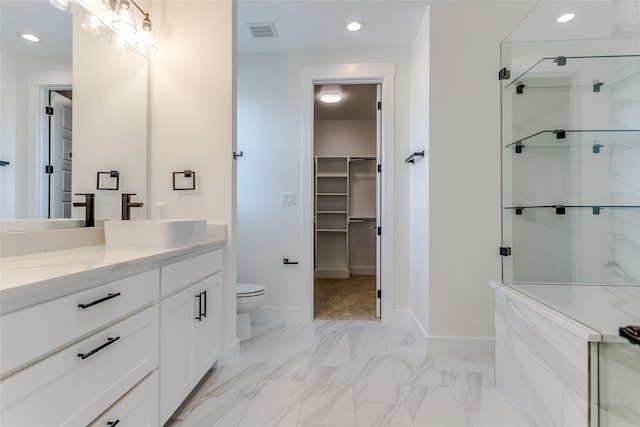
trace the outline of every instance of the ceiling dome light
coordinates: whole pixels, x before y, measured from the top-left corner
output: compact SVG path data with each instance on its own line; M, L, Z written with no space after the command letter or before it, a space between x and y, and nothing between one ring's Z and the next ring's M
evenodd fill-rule
M40 39L36 36L32 34L28 33L18 33L19 36L28 41L36 43L40 41Z
M571 13L566 13L568 14L564 14L556 19L558 23L563 23L567 22L571 20L575 17L575 14Z
M325 93L320 96L320 100L325 103L329 103L330 104L339 102L342 100L342 96L340 94L336 93Z
M364 23L360 21L352 21L347 25L347 29L352 32L354 32L362 30L364 27Z

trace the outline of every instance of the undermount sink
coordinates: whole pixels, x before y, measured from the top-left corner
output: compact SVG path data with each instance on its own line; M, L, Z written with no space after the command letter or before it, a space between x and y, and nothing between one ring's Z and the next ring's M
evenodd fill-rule
M205 240L206 234L206 220L202 219L150 219L148 220L110 221L104 222L105 242L106 246L111 249L120 248L169 248L197 244Z

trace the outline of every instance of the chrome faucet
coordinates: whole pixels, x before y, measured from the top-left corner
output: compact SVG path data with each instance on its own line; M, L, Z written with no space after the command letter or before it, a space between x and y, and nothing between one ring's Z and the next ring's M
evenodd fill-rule
M85 227L93 227L95 224L95 194L91 193L75 193L75 195L85 195L85 202L74 202L72 205L75 207L85 207Z
M143 203L139 202L140 203L131 202L131 196L136 195L136 193L122 193L122 220L130 220L130 208L135 207L143 207Z

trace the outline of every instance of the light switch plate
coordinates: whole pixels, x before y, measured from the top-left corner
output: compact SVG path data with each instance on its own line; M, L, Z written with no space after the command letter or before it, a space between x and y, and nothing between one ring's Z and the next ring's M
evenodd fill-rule
M294 205L295 203L295 194L292 192L282 192L281 195L281 205Z

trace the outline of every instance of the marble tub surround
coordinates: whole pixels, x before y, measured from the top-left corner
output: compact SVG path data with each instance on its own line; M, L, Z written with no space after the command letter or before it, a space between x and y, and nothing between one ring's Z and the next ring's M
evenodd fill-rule
M526 284L510 284L505 285L549 307L565 316L574 320L598 332L602 337L593 341L629 342L620 336L618 330L620 326L635 325L640 325L640 286L626 285L605 286L595 285L574 285L564 284L560 285Z
M598 339L598 334L593 331L578 328L571 319L564 319L552 310L545 311L545 306L521 297L517 292L503 285L495 285L495 340L496 386L530 425L559 426L589 426L593 413L592 405L597 405L597 376L592 375L592 369L597 366L597 352L593 351L589 338Z
M427 356L408 329L385 326L379 322L363 321L315 321L307 324L254 323L254 338L240 344L240 359L238 365L213 370L200 386L175 414L167 425L173 427L206 426L271 426L284 427L327 426L440 427L444 426L497 427L526 426L493 386L493 358L488 356Z
M636 427L640 419L640 346L627 343L604 342L599 345L600 407L600 425L604 427Z
M0 314L4 314L51 299L89 288L108 275L110 279L116 280L122 277L151 269L163 261L182 256L196 255L221 247L226 242L224 237L208 238L201 244L176 248L162 249L146 249L108 250L104 244L7 257L0 257ZM59 231L77 231L90 229L77 229L75 230L56 230Z

